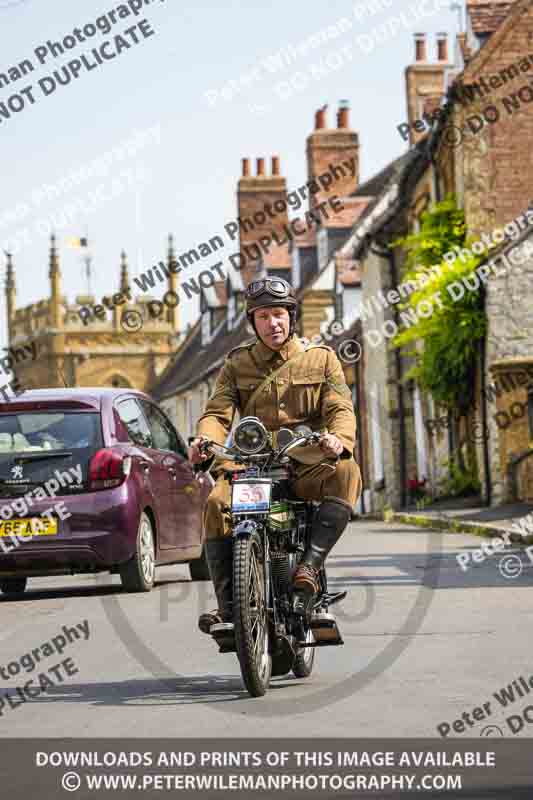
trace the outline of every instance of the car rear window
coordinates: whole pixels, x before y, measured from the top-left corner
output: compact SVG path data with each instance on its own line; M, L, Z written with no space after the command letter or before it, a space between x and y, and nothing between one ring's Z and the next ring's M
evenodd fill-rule
M0 414L0 456L31 452L82 449L96 449L102 446L100 415L96 413L78 413L55 411L51 412L22 412L10 414Z

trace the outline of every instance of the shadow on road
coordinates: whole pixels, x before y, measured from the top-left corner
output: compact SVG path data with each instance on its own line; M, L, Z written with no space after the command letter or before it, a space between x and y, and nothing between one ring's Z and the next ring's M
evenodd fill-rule
M345 587L362 587L367 585L389 587L416 585L422 585L431 589L468 589L485 587L514 588L533 586L533 564L524 550L516 548L509 549L486 558L480 564L470 560L467 571L462 569L456 558L458 553L468 552L472 553L476 546L463 546L451 552L440 553L427 557L421 553L370 553L333 556L328 559L328 586L332 589L339 590ZM501 560L509 557L522 562L522 571L514 577L506 577L500 570ZM332 569L339 570L349 570L351 574L347 575L331 574Z
M126 592L120 584L102 584L95 584L88 586L68 586L49 588L38 588L34 589L28 588L21 596L11 598L0 595L0 602L27 602L44 599L48 599L85 597L87 598L114 595L134 596L135 593ZM178 584L182 584L195 585L200 582L194 582L187 578L177 578L173 580L166 579L155 582L152 594L159 589ZM29 577L28 581L33 580ZM149 592L146 596L150 596Z
M216 703L248 700L254 702L244 687L240 675L217 675L210 674L173 677L162 679L139 679L104 683L100 682L80 684L57 685L27 702L33 705L44 705L56 702L80 704L84 703L97 706L177 706L204 703ZM296 688L304 682L290 675L271 679L270 692L285 688ZM11 686L0 687L0 697L9 691L19 702L20 698Z

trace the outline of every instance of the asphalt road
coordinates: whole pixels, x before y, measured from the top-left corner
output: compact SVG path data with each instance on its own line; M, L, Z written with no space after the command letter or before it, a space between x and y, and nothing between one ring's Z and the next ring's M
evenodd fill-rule
M353 522L329 559L330 587L349 589L349 596L336 611L346 645L318 650L314 672L309 679L274 678L268 696L252 700L243 688L235 655L219 655L213 642L196 629L199 612L214 605L211 585L190 582L186 565L160 569L155 590L147 595L124 594L118 579L111 576L33 579L23 601L1 601L0 658L0 697L10 694L13 702L0 708L0 737L242 736L316 736L425 737L438 735L437 727L469 715L453 736L533 736L533 687L526 693L533 670L531 635L533 628L533 563L522 553L522 575L505 578L499 570L500 556L491 556L462 573L455 554L479 546L481 540L466 535L435 532L377 522ZM520 689L504 708L494 695L515 680ZM33 700L23 702L16 689L32 679ZM511 715L522 717L523 726L515 735L506 719ZM471 712L487 703L482 718L474 719ZM69 642L61 627L78 628ZM525 722L521 713L529 704L531 721ZM39 673L45 673L44 689L39 688Z

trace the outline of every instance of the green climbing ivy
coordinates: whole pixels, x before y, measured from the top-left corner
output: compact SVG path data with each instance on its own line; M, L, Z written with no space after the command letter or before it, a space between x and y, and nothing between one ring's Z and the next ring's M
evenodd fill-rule
M466 290L462 298L455 301L448 289L453 282L459 283L473 272L482 259L472 253L463 261L458 258L451 264L443 256L455 248L468 248L469 243L463 211L457 207L452 194L421 216L420 232L395 241L392 246L402 246L407 252L406 264L407 270L402 279L403 284L409 280L416 282L416 289L399 308L406 312L406 319L417 320L408 327L404 324L392 342L393 346L402 348L403 353L414 356L415 363L405 378L414 378L423 389L431 392L436 402L449 409L464 414L472 402L477 347L486 330L486 321L479 289L472 291ZM417 305L424 300L433 305L433 312L428 318L416 314ZM420 342L424 343L421 350L416 345Z

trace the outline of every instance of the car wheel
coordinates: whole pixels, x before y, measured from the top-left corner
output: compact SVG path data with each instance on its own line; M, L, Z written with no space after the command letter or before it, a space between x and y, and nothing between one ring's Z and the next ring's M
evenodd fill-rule
M190 574L192 581L209 581L211 578L207 561L205 547L204 547L200 558L190 562L189 567Z
M143 512L140 519L136 542L136 553L132 559L120 567L120 574L123 587L129 592L149 592L153 587L155 575L155 549L153 528L150 519L147 514Z
M16 597L23 594L25 591L27 583L27 578L7 578L0 580L0 591L8 597Z

